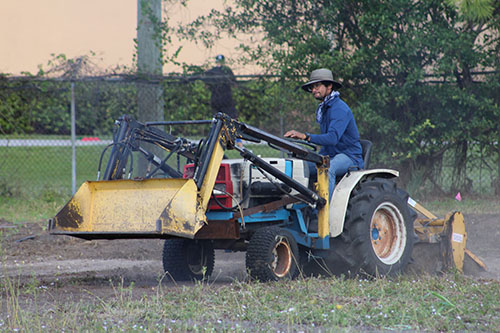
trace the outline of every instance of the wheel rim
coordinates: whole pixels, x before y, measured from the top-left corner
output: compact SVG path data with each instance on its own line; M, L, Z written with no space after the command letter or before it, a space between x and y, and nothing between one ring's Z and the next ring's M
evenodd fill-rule
M273 249L272 253L273 259L272 257L271 267L274 273L277 277L281 278L288 274L291 268L292 264L292 253L291 248L289 244L284 237L279 237Z
M370 226L370 235L373 249L376 255L383 263L388 265L396 263L402 257L406 244L406 231L404 219L399 209L393 204L389 202L384 202L378 206L373 215Z

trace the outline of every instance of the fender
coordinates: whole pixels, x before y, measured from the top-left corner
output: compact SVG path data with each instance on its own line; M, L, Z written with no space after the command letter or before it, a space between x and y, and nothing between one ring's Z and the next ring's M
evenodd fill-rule
M388 169L371 169L369 170L351 171L346 174L335 187L329 207L329 215L330 237L337 237L342 233L344 224L345 217L350 196L352 191L359 182L364 178L371 177L394 178L399 176L399 171Z

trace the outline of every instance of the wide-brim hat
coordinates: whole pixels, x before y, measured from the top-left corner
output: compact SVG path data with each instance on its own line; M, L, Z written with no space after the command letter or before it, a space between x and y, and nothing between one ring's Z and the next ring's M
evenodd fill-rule
M311 92L312 90L312 86L314 83L321 82L331 82L333 85L333 89L336 90L341 88L342 84L334 80L332 72L328 69L324 68L320 68L322 69L317 69L311 72L310 79L309 81L300 87L307 92Z

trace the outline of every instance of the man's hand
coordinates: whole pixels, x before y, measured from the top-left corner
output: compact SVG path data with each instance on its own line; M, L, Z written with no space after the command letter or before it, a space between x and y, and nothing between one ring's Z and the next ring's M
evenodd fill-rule
M299 132L295 130L291 130L287 132L283 135L286 137L294 138L304 140L307 138L306 134Z

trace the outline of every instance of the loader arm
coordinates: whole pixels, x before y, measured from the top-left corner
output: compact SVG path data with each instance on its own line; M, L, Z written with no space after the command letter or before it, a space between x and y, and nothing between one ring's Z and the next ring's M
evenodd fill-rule
M108 163L103 176L103 180L123 179L123 171L133 151L138 151L145 156L145 158L157 167L160 167L169 174L173 171L166 167L165 161L163 161L153 153L144 149L140 144L142 142L152 143L162 149L169 151L175 152L189 159L194 160L196 156L197 146L193 143L186 139L176 137L162 131L154 127L157 123L148 126L138 122L129 116L126 115L117 120L117 128L113 137L112 149ZM160 123L165 126L168 122Z
M230 118L226 114L219 113L210 121L200 122L211 125L208 136L202 141L195 143L187 139L173 136L155 127L159 125L172 125L172 122L159 122L143 124L128 116L121 117L117 122L117 128L113 137L112 149L102 181L85 182L74 196L49 223L49 228L52 234L65 234L89 239L98 238L167 238L171 236L193 238L200 229L208 224L206 213L223 157L225 149L236 149L242 157L288 186L300 193L300 200L319 209L320 237L326 237L328 233L328 177L319 177L319 184L317 192L311 190L271 165L248 150L235 147L237 137L256 142L264 140L289 152L294 156L317 163L321 175L327 175L329 160L322 156L308 149ZM127 167L130 175L134 164L132 160L133 152L139 153L157 169L164 171L168 178L152 178L154 171L144 177L126 180L125 176ZM194 178L182 178L183 174L166 163L174 153L194 162ZM151 143L167 152L167 157L162 159L140 143ZM277 201L276 205L286 206L286 201Z
M204 150L200 155L199 144L195 144L186 139L172 136L150 125L144 125L127 116L123 116L117 121L118 126L114 136L111 154L102 181L85 182L73 197L49 223L49 228L53 234L66 234L88 239L99 238L143 238L177 236L192 238L208 222L205 214L225 148L225 135L223 131L223 122L219 120L213 121L210 133ZM170 178L148 179L155 173L131 180L124 180L125 170L129 164L129 174L133 168L132 155L134 151L139 152L158 169L162 169ZM173 153L186 157L199 165L198 179L183 179L181 173L169 166L166 162ZM141 142L150 143L168 152L167 157L162 160L152 152L141 146Z

